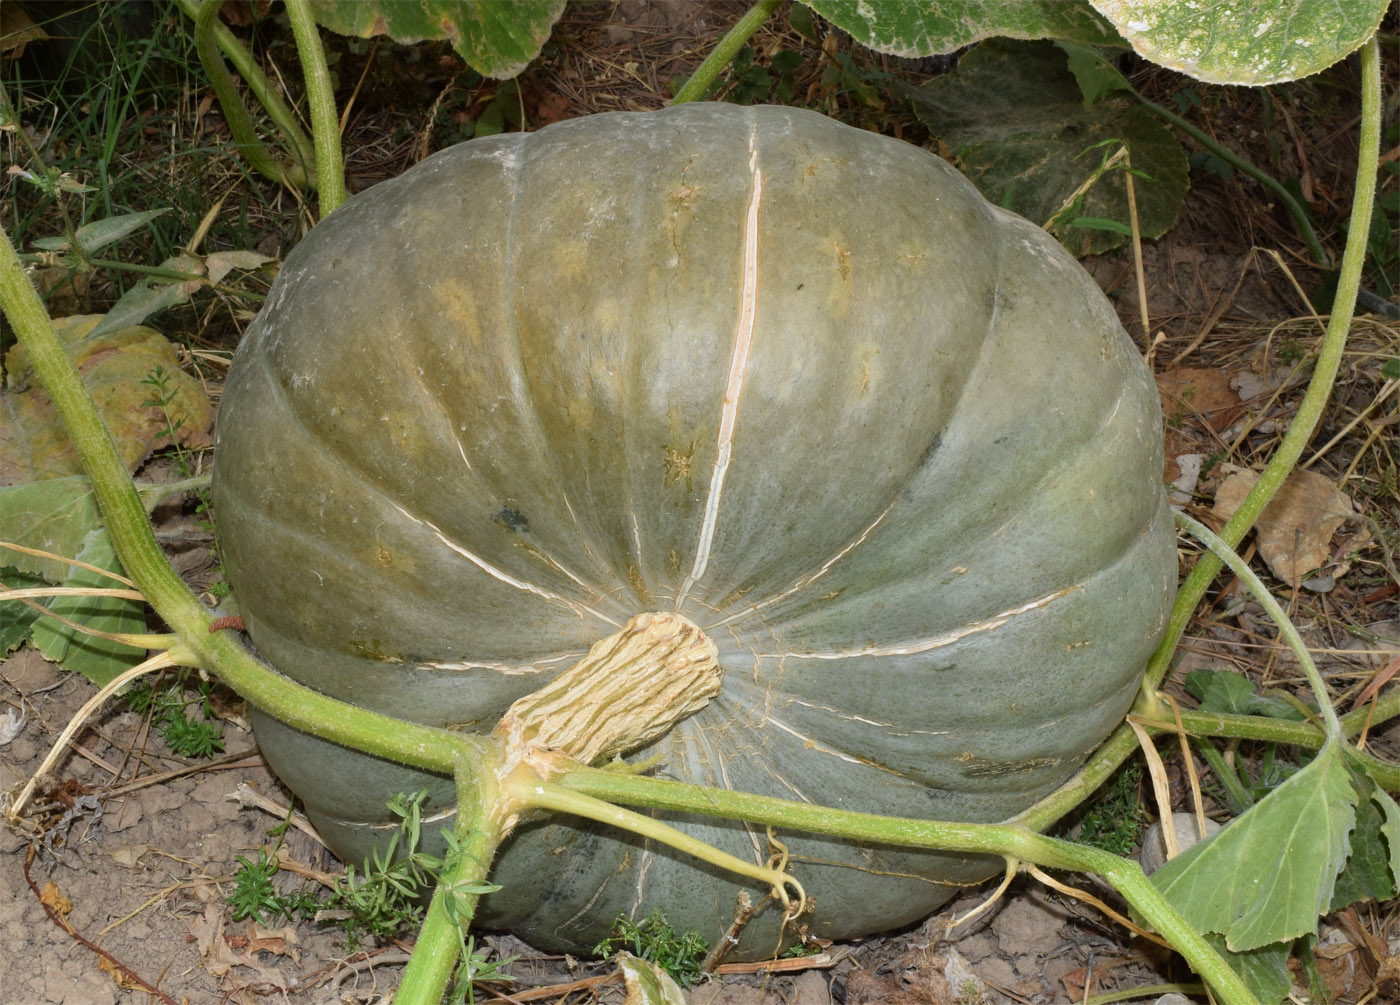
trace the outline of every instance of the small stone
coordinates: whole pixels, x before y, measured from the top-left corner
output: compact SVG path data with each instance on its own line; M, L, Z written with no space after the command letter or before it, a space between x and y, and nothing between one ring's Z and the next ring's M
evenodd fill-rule
M1150 874L1166 863L1166 850L1161 821L1157 821L1150 826L1144 836L1138 858L1144 872ZM1200 841L1200 833L1194 813L1178 812L1173 814L1173 818L1179 852L1183 852ZM1205 825L1206 837L1211 837L1222 829L1221 824L1206 818Z

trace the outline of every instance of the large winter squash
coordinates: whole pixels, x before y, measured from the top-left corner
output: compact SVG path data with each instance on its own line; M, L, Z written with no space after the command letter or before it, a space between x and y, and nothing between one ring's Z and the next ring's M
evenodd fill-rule
M951 167L924 150L793 109L690 105L653 113L601 115L455 146L348 202L296 247L237 354L219 411L215 493L222 554L253 643L277 668L326 693L408 719L485 733L505 710L641 611L680 611L716 643L725 675L720 695L644 751L665 777L886 814L981 821L1007 818L1064 780L1123 715L1164 622L1177 568L1161 474L1160 415L1149 373L1100 292L1073 259L1036 227L987 203ZM715 939L731 921L740 881L640 839L568 818L527 824L503 848L481 919L554 949L586 951L622 913L638 918L660 905L673 925ZM996 863L784 834L797 875L815 899L814 934L849 937L918 919ZM256 734L268 758L339 853L357 860L388 827L387 795L428 785L434 810L451 808L451 784L330 745L260 715ZM760 827L681 818L678 824L732 853L761 861L771 854ZM753 923L740 955L771 951L775 927Z

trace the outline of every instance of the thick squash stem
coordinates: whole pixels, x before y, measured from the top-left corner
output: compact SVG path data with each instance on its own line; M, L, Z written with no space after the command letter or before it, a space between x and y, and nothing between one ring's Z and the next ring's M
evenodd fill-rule
M494 888L485 881L504 832L493 820L493 809L500 799L496 767L488 753L480 770L459 770L455 776L458 804L454 849L441 876L394 1000L402 1005L433 1005L440 1002L462 950L464 932L469 927L481 894Z
M1332 310L1312 378L1286 434L1252 490L1218 535L1229 549L1237 546L1295 467L1323 414L1338 372L1357 299L1369 231L1365 223L1372 218L1379 155L1381 94L1378 44L1374 36L1361 48L1362 84L1362 111L1358 162L1349 227ZM1163 640L1147 666L1146 677L1149 688L1159 687L1191 616L1223 564L1216 554L1208 552L1200 558L1181 587Z
M323 218L340 206L347 198L339 130L332 84L324 52L308 0L287 0L286 6L302 67L310 109L319 200L319 215Z
M680 720L699 710L720 692L723 677L714 643L693 623L674 613L643 613L632 618L622 630L594 644L584 658L540 689L517 700L504 714L493 732L507 750L503 774L508 774L530 751L547 749L563 752L578 762L590 764L612 759L662 737Z
M1090 873L1104 877L1157 933L1169 941L1228 1005L1256 1005L1254 997L1225 960L1193 929L1148 880L1137 863L1095 848L1041 835L1016 825L940 822L876 816L743 793L725 791L581 766L568 767L550 786L617 803L761 823L790 830L814 832L854 840L1012 858L1044 867Z
M275 103L267 98L276 92L260 72L247 80L292 143L298 160L281 162L258 137L252 119L222 58L216 34L220 4L214 0L184 0L182 6L195 22L194 38L198 55L218 98L227 123L239 150L250 167L272 180L286 184L295 189L303 189L316 184L317 174L311 144L295 123L295 116L279 101ZM230 34L225 41L238 46ZM250 59L244 65L253 65Z
M779 5L780 0L759 0L725 35L671 100L673 105L703 100L710 86L724 68L729 65L742 48Z

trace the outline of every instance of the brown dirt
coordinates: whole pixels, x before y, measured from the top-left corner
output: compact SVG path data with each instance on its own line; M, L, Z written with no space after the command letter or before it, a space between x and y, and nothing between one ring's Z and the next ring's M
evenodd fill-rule
M129 1002L378 1002L394 988L408 945L394 940L354 952L332 931L307 922L272 931L232 920L225 900L239 856L254 857L283 818L235 800L244 785L284 807L290 799L258 757L238 701L222 697L224 755L200 764L172 755L139 715L111 702L82 731L24 821L0 832L0 998L7 1005L112 1005ZM1261 249L1278 248L1305 289L1316 279L1286 218L1251 183L1197 171L1179 226L1144 249L1155 368L1198 367L1282 384L1279 398L1242 395L1226 426L1186 411L1168 432L1169 455L1214 454L1214 468L1189 491L1193 513L1207 514L1222 464L1255 465L1276 445L1280 421L1292 416L1302 387L1279 376L1286 342L1312 351L1319 335L1285 268ZM1107 920L1095 909L1021 877L993 910L948 934L946 925L988 897L989 889L970 891L937 917L907 932L831 948L822 958L760 976L731 971L689 993L692 1003L1066 1003L1104 992L1187 978L1179 961ZM692 67L746 4L623 2L574 6L556 31L554 52L521 78L523 100L535 124L596 111L659 107L669 78ZM1327 593L1275 584L1319 651L1339 701L1351 701L1394 653L1381 644L1355 642L1363 629L1400 618L1392 556L1399 517L1394 440L1366 434L1387 414L1381 409L1313 465L1353 495L1368 519L1347 523L1333 539ZM23 649L0 664L0 727L10 709L25 725L0 747L0 791L14 792L33 772L65 723L95 688ZM1273 685L1298 689L1297 674L1256 607L1227 588L1190 631L1181 668L1231 665ZM1314 209L1330 228L1344 211L1354 108L1310 113L1311 90L1276 94L1301 124L1282 149L1279 173L1305 173L1314 185ZM364 103L349 124L352 184L363 188L419 159L451 103L449 82L404 138L391 112ZM1368 964L1400 952L1400 907L1368 905L1328 923L1325 977L1343 1002L1365 995ZM508 936L485 936L494 951L528 957L511 969L519 984L478 990L478 1001L621 1001L619 988L588 981L606 971L583 961L539 957ZM1400 352L1400 325L1359 321L1335 402L1315 443L1324 443L1367 407L1379 388L1379 364ZM207 542L188 514L168 509L158 522L185 577L202 590L215 578ZM893 110L852 109L818 87L820 57L810 53L798 100L917 138L918 126ZM1119 252L1085 263L1116 302L1125 325L1143 343L1130 255ZM284 888L340 867L313 837L293 827L284 839ZM1200 87L1217 124L1256 122L1253 94ZM755 41L761 52L808 46L778 18ZM1265 157L1257 130L1219 125L1224 139L1258 161ZM1400 749L1400 729L1394 722L1371 739L1373 750L1393 758ZM1138 85L1170 92L1171 75L1148 69ZM285 233L269 229L269 250L285 246Z

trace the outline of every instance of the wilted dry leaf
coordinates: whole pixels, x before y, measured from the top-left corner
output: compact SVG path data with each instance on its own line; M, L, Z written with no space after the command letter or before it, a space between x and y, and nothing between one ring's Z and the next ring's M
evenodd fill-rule
M40 894L40 901L52 911L71 933L72 929L66 920L73 907L72 900L62 893L59 887L53 881L47 881Z
M34 24L22 6L12 3L0 5L0 51L12 59L18 59L29 42L37 42L51 37L40 27Z
M155 330L139 325L92 338L87 335L103 316L85 315L60 319L53 323L113 435L122 460L134 472L154 449L168 443L168 429L174 423L179 442L188 448L209 445L213 406L198 381L179 369L176 348ZM0 485L11 485L81 473L81 464L47 394L34 383L22 347L14 346L5 357L5 390L0 393ZM159 367L166 380L163 389L144 382ZM164 395L168 399L165 409L150 403Z
M1174 368L1155 376L1164 414L1169 418L1199 415L1217 432L1226 430L1243 416L1244 412L1240 397L1231 387L1231 375L1221 370L1209 368Z
M219 283L232 269L252 271L273 260L271 257L244 250L211 253L205 259L204 263L207 270L209 284L214 285Z
M1294 470L1259 519L1255 528L1260 554L1277 577L1295 588L1311 572L1322 566L1330 556L1332 535L1355 512L1352 500L1324 476L1305 470ZM1258 472L1239 470L1229 475L1217 489L1213 512L1224 521L1233 515L1258 479Z

